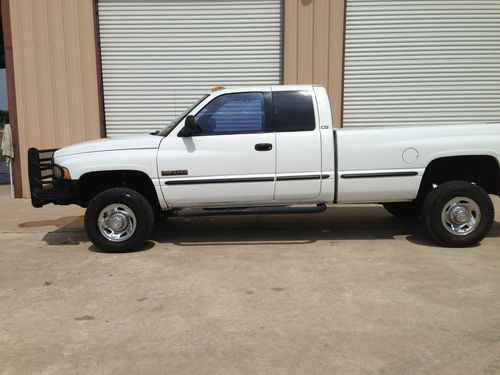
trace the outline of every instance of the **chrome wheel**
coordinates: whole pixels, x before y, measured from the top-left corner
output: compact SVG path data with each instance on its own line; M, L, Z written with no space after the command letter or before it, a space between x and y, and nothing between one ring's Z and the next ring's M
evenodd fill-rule
M130 238L134 233L136 229L136 217L132 210L127 206L123 204L112 204L105 207L100 213L98 217L98 227L101 234L108 240L115 242L121 242Z
M469 197L456 197L447 202L442 211L441 218L443 226L451 233L455 235L465 236L474 231L478 226L481 220L481 212L477 203Z

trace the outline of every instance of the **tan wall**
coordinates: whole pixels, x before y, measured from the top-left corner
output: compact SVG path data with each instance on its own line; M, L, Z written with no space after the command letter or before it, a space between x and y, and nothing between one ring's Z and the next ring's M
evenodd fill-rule
M291 84L321 84L327 88L333 110L334 127L341 127L341 119L343 76L343 51L344 29L344 14L345 0L284 0L284 84Z
M10 10L15 83L21 169L22 173L23 196L29 196L26 154L29 147L46 148L59 147L86 140L100 138L100 123L93 9L93 0L10 0Z

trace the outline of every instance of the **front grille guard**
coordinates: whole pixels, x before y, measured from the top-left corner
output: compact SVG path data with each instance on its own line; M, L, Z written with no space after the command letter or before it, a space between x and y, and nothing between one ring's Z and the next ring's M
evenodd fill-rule
M32 203L34 207L41 207L47 203L66 204L71 199L73 191L71 181L67 181L56 179L53 174L53 169L57 168L61 169L61 167L53 163L53 158L54 154L57 149L51 149L39 150L31 147L28 151L28 167L31 196Z
M44 185L48 185L53 183L53 174L52 170L54 165L53 162L53 158L54 154L57 149L53 149L39 150L35 148L31 148L28 150L29 170L30 188L36 187L36 188L42 189Z

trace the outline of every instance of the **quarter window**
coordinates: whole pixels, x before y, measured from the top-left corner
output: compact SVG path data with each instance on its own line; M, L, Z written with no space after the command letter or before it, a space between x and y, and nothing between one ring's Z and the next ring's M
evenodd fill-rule
M203 108L195 117L195 122L202 130L201 135L231 134L265 132L265 126L264 94L260 93L236 93L234 94L224 94L214 99Z
M315 129L315 120L313 100L309 92L305 91L278 91L273 93L273 103L275 127L277 132L308 131Z

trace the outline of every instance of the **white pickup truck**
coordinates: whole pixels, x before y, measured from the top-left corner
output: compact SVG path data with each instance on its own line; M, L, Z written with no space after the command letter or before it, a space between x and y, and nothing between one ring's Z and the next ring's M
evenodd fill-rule
M321 86L302 85L296 86L252 87L219 90L203 97L162 130L153 134L102 139L78 144L56 150L28 150L32 205L38 208L46 204L77 204L86 208L85 225L89 237L96 246L105 251L126 251L136 248L150 236L156 220L169 215L193 215L322 212L327 204L378 203L399 218L412 218L422 215L425 226L431 237L444 246L470 246L479 242L486 236L494 220L494 207L489 194L500 195L500 124L485 124L334 129L327 91Z

